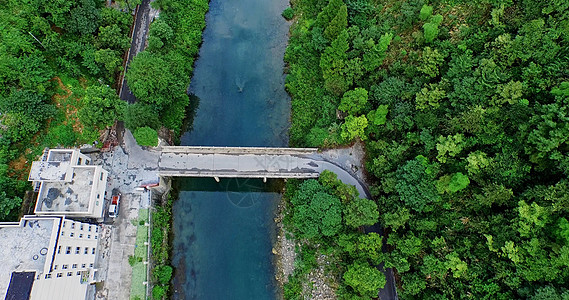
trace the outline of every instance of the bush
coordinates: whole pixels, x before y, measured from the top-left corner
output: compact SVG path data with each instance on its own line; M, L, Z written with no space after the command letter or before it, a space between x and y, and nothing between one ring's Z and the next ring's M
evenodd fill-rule
M136 129L134 133L134 136L138 144L142 146L150 146L154 147L157 146L158 142L158 136L157 131L149 127L142 127L137 129Z
M131 267L135 265L138 262L142 262L142 258L140 257L135 256L131 255L129 255L128 260L129 264Z
M154 286L152 290L152 298L155 299L162 299L166 294L166 288L162 286Z
M153 269L152 273L155 279L161 284L167 284L170 280L171 279L173 270L171 266L165 265L159 265Z
M422 8L421 8L419 17L421 21L425 21L426 20L431 16L433 11L433 7L425 4Z
M287 7L282 13L282 16L288 21L290 21L294 16L294 11L291 7Z
M127 105L125 111L124 116L124 122L126 127L131 130L134 130L138 128L147 126L155 129L159 128L160 124L160 118L156 110L150 105L145 104L138 102L136 103Z
M437 36L439 32L438 26L435 24L431 23L427 23L423 25L424 32L424 36L425 40L427 43L431 43Z
M46 137L46 141L48 142L50 147L53 148L59 146L67 146L67 147L75 145L77 139L77 135L73 129L72 125L61 124L49 129Z

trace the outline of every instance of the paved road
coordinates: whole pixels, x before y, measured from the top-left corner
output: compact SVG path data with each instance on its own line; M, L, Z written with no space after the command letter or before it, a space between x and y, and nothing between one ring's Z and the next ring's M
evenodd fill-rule
M134 24L131 47L130 46L125 72L126 72L132 59L140 52L145 49L146 39L150 23L151 23L150 10L150 0L143 0L141 4L139 5ZM135 103L136 99L130 90L124 76L123 75L119 97L129 103Z

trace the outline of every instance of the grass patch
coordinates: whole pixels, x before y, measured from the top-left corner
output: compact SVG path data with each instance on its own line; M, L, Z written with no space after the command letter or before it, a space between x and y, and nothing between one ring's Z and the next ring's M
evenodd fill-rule
M136 298L145 299L146 291L146 287L143 283L148 280L147 277L147 266L143 262L147 260L148 248L144 243L148 241L148 227L144 226L145 221L148 219L149 209L140 209L139 212L138 222L136 222L137 229L135 247L134 257L132 265L133 270L131 284L131 288L130 299L138 299ZM141 262L137 261L139 257L143 260Z
M140 299L146 299L146 287L143 283L147 280L146 276L147 274L147 270L146 266L141 262L137 262L133 267L132 279L131 284L131 288L130 299L136 299L137 297Z

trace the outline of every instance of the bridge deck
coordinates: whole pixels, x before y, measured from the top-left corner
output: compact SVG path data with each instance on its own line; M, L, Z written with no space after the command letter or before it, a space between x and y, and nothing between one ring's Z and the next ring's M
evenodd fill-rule
M318 177L319 173L317 166L310 157L316 154L317 149L311 148L249 148L227 147L174 147L163 147L160 155L159 166L159 172L161 176L212 177L238 177L261 178L313 178Z

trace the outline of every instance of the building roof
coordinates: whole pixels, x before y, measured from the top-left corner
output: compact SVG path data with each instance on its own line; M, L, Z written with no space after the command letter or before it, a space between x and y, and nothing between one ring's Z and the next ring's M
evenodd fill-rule
M36 280L33 287L31 297L30 299L46 299L69 300L85 299L87 293L87 289L91 287L88 283L81 283L81 277L75 275L76 271L74 270L64 270L63 274L72 271L73 275L69 277L65 274L60 278L54 278L43 280Z
M67 181L71 179L66 175L71 173L70 166L70 162L50 161L33 161L31 167L28 179L30 181Z
M66 162L70 162L72 158L74 153L79 150L71 149L50 149L49 152L48 156L47 161L55 161Z
M35 272L12 272L8 290L6 294L6 300L29 300L31 292L35 276Z
M51 260L49 253L53 253L53 249L54 245L50 245L52 238L52 234L56 233L60 220L59 218L31 218L24 218L18 223L0 224L0 240L3 244L0 248L0 289L0 299L5 297L12 276L12 272L43 272L46 264L46 260Z
M66 212L71 213L75 212L80 213L89 212L90 200L96 173L98 166L76 166L72 168L72 181L68 182L42 182L41 188L37 200L35 211L36 213L49 212Z

